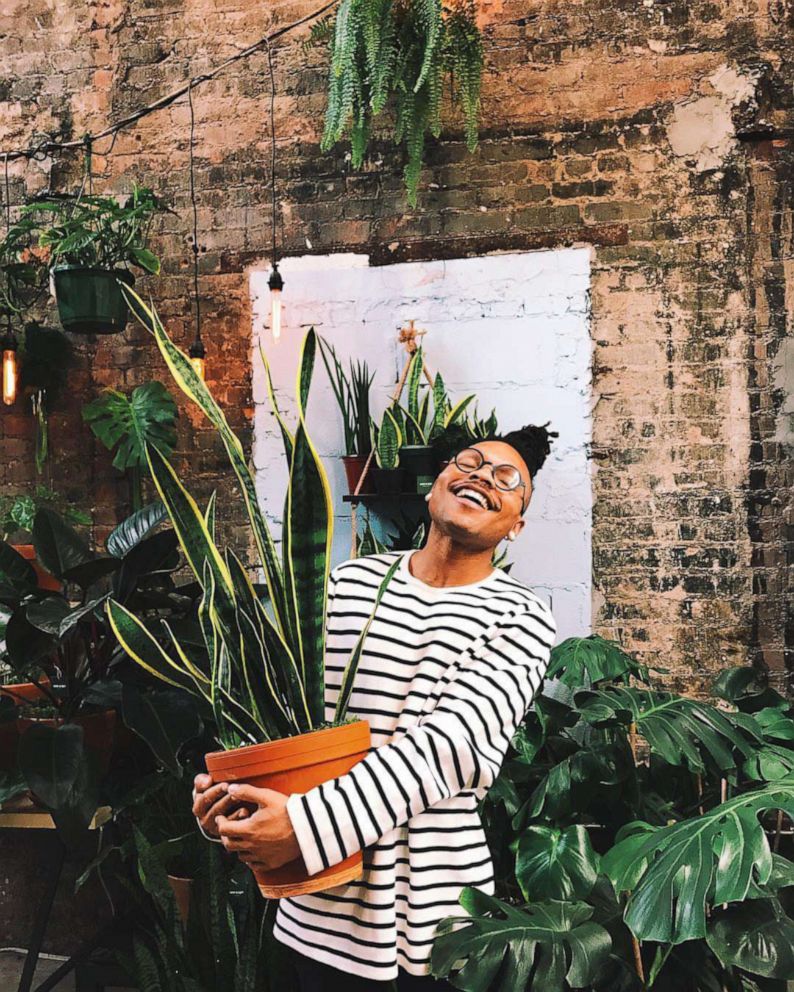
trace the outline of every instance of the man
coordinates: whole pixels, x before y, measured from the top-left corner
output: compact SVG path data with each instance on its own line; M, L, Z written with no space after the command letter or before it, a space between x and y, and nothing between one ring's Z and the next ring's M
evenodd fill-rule
M350 772L303 795L287 795L243 785L212 784L208 775L196 777L194 811L204 832L216 837L248 864L274 868L302 856L310 876L364 849L364 875L359 881L311 895L280 900L274 935L294 952L300 992L332 992L343 979L347 992L391 988L396 977L398 990L452 988L429 977L430 954L437 925L445 916L460 915L459 894L468 884L493 893L492 867L477 807L497 775L509 742L543 680L557 627L549 609L528 587L491 564L495 546L520 534L533 489L533 479L549 452L549 431L533 425L461 449L438 476L428 496L431 523L423 549L376 554L344 562L331 570L327 624L326 713L331 718L347 657L370 612L379 584L396 557L403 558L383 597L365 643L348 712L370 722L373 742L371 753ZM242 801L257 808L251 815L237 806Z

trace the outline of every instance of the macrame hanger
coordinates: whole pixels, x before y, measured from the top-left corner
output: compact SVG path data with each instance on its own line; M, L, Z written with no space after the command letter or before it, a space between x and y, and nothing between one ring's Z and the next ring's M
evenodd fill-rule
M408 326L399 328L398 343L404 346L408 355L394 393L391 398L390 406L399 401L403 391L413 356L421 343L420 339L428 332L423 329L416 329L415 324L415 319L407 321ZM351 558L358 558L357 519L357 504L354 500L351 504ZM358 496L374 454L374 449L371 449L352 495ZM433 378L423 356L423 372L432 389Z

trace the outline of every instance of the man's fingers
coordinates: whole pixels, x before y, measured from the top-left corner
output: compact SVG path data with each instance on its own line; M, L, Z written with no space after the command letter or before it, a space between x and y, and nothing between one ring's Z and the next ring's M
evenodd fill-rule
M211 787L197 795L192 810L195 816L202 817L210 810L213 805L227 795L227 786L225 782Z
M202 773L195 776L194 781L194 788L197 793L201 793L210 787L214 783L210 775L205 773Z
M235 783L228 786L230 794L239 801L253 803L260 807L266 807L276 802L280 807L283 803L284 794L278 792L267 788L257 788L243 783L239 784Z
M251 816L247 817L238 822L229 817L223 816L219 816L216 820L217 829L222 838L227 837L237 840L249 837L252 828L250 822Z

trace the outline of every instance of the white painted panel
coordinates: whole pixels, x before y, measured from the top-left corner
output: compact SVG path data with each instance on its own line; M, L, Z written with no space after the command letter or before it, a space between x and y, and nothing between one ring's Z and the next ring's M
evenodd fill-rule
M285 259L280 267L285 279L283 336L274 344L267 329L269 298L266 271L252 273L255 425L254 458L259 496L278 538L287 473L278 428L267 402L263 370L256 351L260 339L270 360L278 402L289 423L294 423L295 380L300 344L307 327L313 326L333 344L344 363L350 357L365 360L377 373L372 396L373 414L381 414L402 368L405 353L396 340L398 328L411 318L429 331L424 340L428 366L441 371L454 398L476 391L481 416L495 407L502 431L547 420L560 435L537 478L524 532L509 549L514 574L551 603L559 628L558 639L591 633L591 465L585 454L591 438L591 341L589 333L590 250L584 247L369 268L366 255L309 256ZM341 497L347 490L340 455L343 451L342 424L319 356L308 411L309 431L326 464L335 499L334 564L349 557L351 513Z

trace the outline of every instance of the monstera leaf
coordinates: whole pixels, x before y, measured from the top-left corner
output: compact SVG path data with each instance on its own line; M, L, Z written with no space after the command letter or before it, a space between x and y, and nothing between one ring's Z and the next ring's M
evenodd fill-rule
M174 425L177 415L177 407L171 395L163 384L158 381L151 381L134 389L129 397L120 391L108 387L97 400L83 407L83 417L99 440L110 450L116 449L112 465L122 471L131 468L143 468L146 464L146 445L154 446L166 457L172 452L176 442Z
M777 899L762 900L748 900L740 904L716 910L709 922L706 937L709 946L725 967L737 967L756 975L781 980L791 979L794 974L794 921L786 913Z
M625 922L638 939L677 943L706 936L706 905L744 901L755 885L765 885L773 876L774 860L757 815L767 809L779 809L794 817L794 779L793 775L764 788L737 795L697 818L658 828L639 822L627 824L617 833L615 846L601 858L601 870L609 876L617 892L630 892L624 915Z
M466 888L459 901L471 917L448 918L442 922L432 950L431 963L433 974L442 977L449 976L458 962L466 962L454 979L456 987L471 992L525 992L531 973L533 987L544 992L562 992L570 988L583 988L590 984L608 959L612 944L610 936L605 928L591 920L594 908L580 902L544 901L519 909L474 889Z
M632 657L625 653L617 642L608 640L594 634L584 638L574 637L568 638L553 649L549 666L545 677L549 679L556 678L569 687L575 689L605 681L628 681L629 674L647 683L649 678L649 669L637 663ZM656 671L667 671L657 667Z
M573 825L565 829L537 825L526 828L518 837L516 855L516 877L526 900L550 899L567 900L587 897L595 884L598 872L598 856L592 848L586 828L582 825Z
M634 723L652 750L672 765L685 766L694 772L704 773L706 769L705 756L720 773L736 769L734 749L747 759L763 742L761 728L746 714L724 712L707 703L670 693L618 686L598 690L584 690L575 694L574 701L586 721L597 726Z

